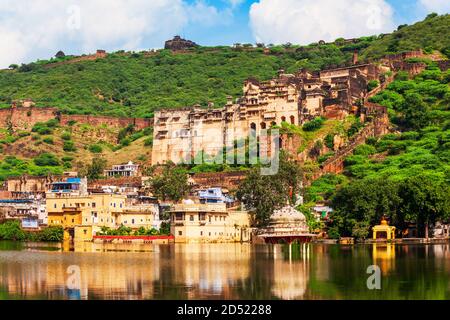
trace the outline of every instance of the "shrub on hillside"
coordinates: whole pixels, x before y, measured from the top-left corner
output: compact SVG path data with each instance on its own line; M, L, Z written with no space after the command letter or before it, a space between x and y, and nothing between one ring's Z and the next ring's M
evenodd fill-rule
M42 153L34 159L34 163L38 166L58 166L60 163L58 159L54 154L48 153Z
M63 150L67 152L73 152L77 150L73 141L65 141L63 146Z
M43 139L43 142L47 144L53 145L54 143L54 141L52 137L47 137Z
M71 134L68 132L63 132L63 134L61 136L62 139L66 141L72 140L71 139Z
M306 131L315 131L321 128L323 125L325 121L324 118L320 117L316 117L316 118L310 121L305 123L303 126L303 130Z
M95 144L94 145L90 145L89 147L89 151L93 153L102 153L103 151L103 149L101 145Z

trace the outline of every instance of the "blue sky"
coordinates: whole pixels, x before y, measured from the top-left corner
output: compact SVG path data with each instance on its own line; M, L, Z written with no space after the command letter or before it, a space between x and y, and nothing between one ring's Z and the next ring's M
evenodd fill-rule
M233 12L233 18L231 22L227 24L206 29L196 24L192 24L184 28L181 33L186 37L194 40L204 45L214 45L223 44L228 45L236 43L255 43L255 38L250 25L249 16L250 9L252 4L260 1L254 0L238 0ZM428 1L421 2L413 0L385 0L393 9L393 19L395 26L402 24L411 24L421 20L429 13L435 11L441 13L449 13L450 5L445 3L450 1L443 0L429 1L429 7L422 5ZM229 1L225 0L211 0L203 2L216 6L220 10L224 10L229 7ZM196 1L192 0L189 3L193 3Z
M79 54L95 52L97 48L112 51L123 49L136 51L160 48L164 45L164 41L178 34L202 45L230 45L236 43L287 43L306 44L320 40L331 41L339 37L353 37L390 32L401 24L410 24L422 19L430 12L446 13L450 12L450 1L446 0L235 0L75 0L68 1L55 0L0 0L0 68L4 68L13 63L20 63L51 58L57 51L62 50L67 54Z

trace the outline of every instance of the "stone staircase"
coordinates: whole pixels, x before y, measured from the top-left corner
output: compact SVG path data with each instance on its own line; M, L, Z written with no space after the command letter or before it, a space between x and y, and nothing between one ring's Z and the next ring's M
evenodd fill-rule
M331 157L322 163L319 170L314 173L311 177L304 182L304 185L309 185L314 181L327 174L338 174L344 172L344 164L345 158L351 155L357 146L364 144L367 138L372 137L378 137L387 134L389 131L389 120L386 107L368 101L370 97L374 96L387 87L394 79L394 75L367 94L363 102L363 106L362 110L363 120L366 121L364 127Z

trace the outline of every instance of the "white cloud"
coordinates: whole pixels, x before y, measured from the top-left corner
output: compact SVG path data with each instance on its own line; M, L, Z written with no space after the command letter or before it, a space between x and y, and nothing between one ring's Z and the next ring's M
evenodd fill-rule
M242 4L245 0L227 0L231 6L232 7L234 8Z
M93 52L97 49L115 50L119 49L132 50L162 46L164 41L175 34L180 33L191 21L201 25L210 25L222 21L219 17L223 12L218 12L215 7L205 4L202 0L189 4L182 0L75 0L68 2L57 0L0 0L0 63L0 67L6 67L10 64L47 58L61 49L69 53L75 52L82 53Z
M307 44L321 40L332 41L340 37L348 38L389 32L394 29L393 16L393 11L390 5L383 0L361 0L357 1L349 0L261 0L252 5L250 11L250 23L254 36L258 42L273 43L284 43L288 42L302 44Z
M429 13L431 12L435 12L441 14L449 13L450 11L450 1L448 0L418 0L418 4Z
M230 23L233 16L232 8L226 8L222 10L217 9L216 7L207 5L204 1L198 0L197 2L187 8L187 13L189 17L190 22L200 24L206 27L216 25L222 25Z

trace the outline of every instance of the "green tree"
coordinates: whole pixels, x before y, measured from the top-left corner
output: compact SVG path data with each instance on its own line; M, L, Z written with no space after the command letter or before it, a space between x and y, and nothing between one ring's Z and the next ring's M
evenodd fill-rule
M364 240L368 237L370 229L370 225L365 221L361 222L356 222L353 227L352 230L352 236L358 239L360 239Z
M405 125L408 128L415 129L419 129L424 127L429 124L430 119L429 117L428 108L426 104L418 93L406 93L404 102L400 105L399 109L403 114Z
M0 224L0 239L3 240L11 240L18 241L25 240L26 236L26 234L21 228L20 221L16 220L12 221L8 221L2 224Z
M103 173L106 167L107 161L104 159L96 157L92 159L92 163L88 166L84 167L80 170L80 176L86 176L88 179L93 180L100 179L103 175Z
M424 234L425 238L429 238L429 228L430 224L434 224L438 219L446 219L450 217L450 202L449 200L450 188L448 184L434 180L428 176L422 175L407 178L400 186L399 191L399 195L401 199L400 211L404 214L406 220L411 221L416 221L420 225L424 226Z
M331 215L331 220L333 221L333 225L338 227L341 235L350 236L354 227L357 222L364 222L370 225L374 225L380 222L383 215L389 216L393 222L403 221L402 217L396 214L400 199L398 195L398 183L381 177L379 178L357 180L338 189L332 199L332 206L335 210Z
M267 225L274 210L279 209L285 205L288 200L294 201L289 197L290 193L295 195L299 191L300 183L302 179L302 173L298 165L293 162L289 161L288 157L285 152L281 152L278 172L274 175L265 176L261 175L261 168L257 166L249 170L245 180L241 183L237 192L237 197L247 208L253 212L254 223L258 226L263 226Z
M158 175L152 177L149 182L150 188L154 195L163 200L163 201L168 200L179 201L189 192L190 188L188 181L188 175L185 169L174 164L171 162L166 164L165 163L162 173Z

